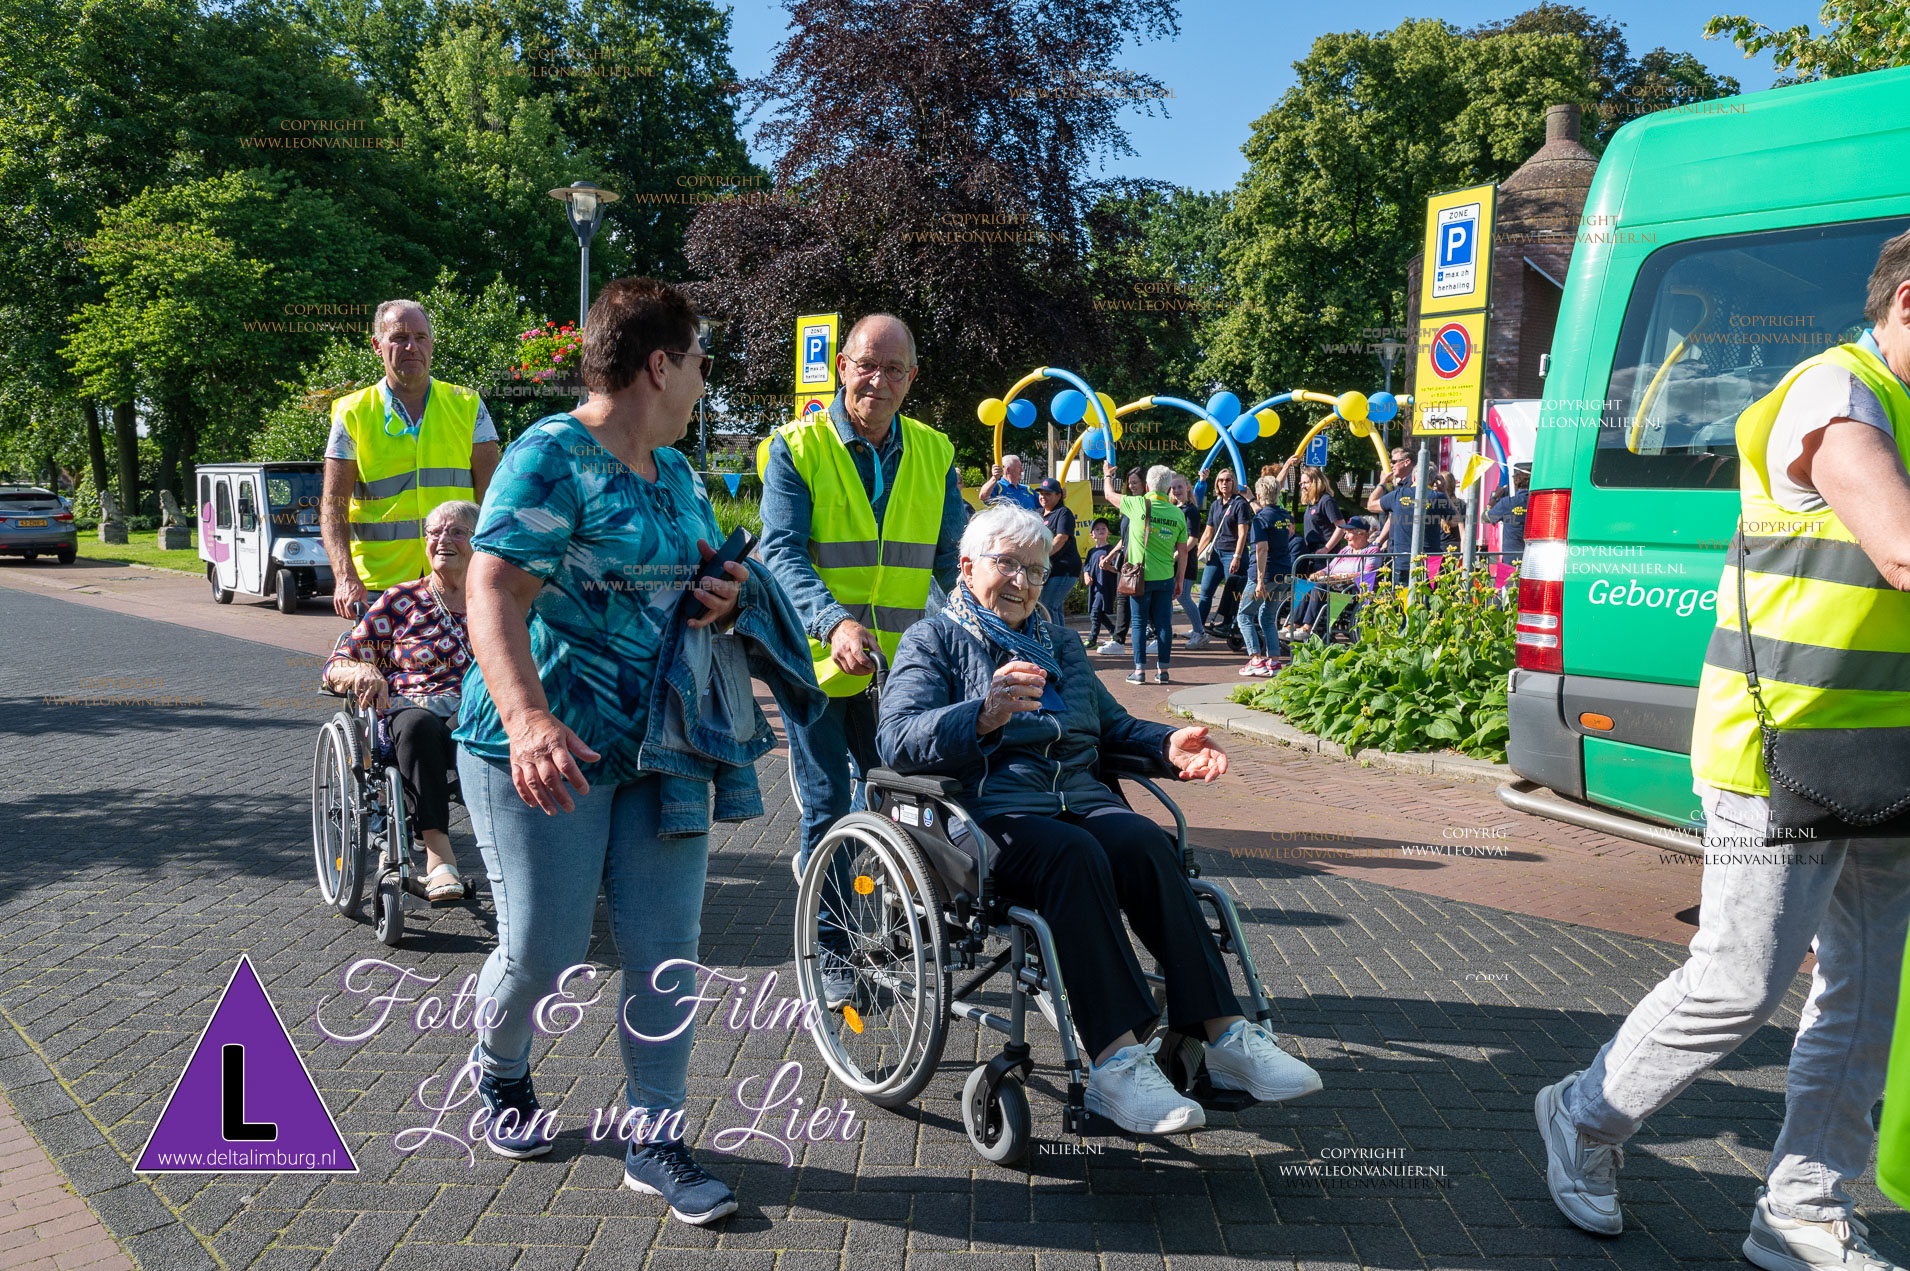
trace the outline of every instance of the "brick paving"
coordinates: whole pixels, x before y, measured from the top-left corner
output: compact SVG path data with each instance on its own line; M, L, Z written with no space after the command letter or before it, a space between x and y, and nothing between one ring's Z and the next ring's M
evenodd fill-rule
M966 1070L986 1052L971 1026L953 1025L941 1069L921 1101L897 1114L858 1102L854 1141L806 1144L714 1151L713 1135L751 1120L734 1098L738 1082L799 1061L805 1107L838 1097L806 1035L699 1025L686 1119L703 1159L738 1190L739 1215L709 1231L662 1219L657 1201L618 1188L621 1146L588 1138L588 1110L617 1103L622 1074L610 1018L598 1011L533 1052L539 1092L565 1125L551 1155L519 1164L434 1144L400 1155L393 1132L431 1119L412 1099L421 1079L450 1071L469 1039L395 1022L359 1045L324 1042L312 1018L354 959L379 955L454 985L479 966L493 938L489 902L413 915L396 954L319 903L310 871L306 779L319 711L306 709L311 675L277 648L12 588L0 593L0 704L8 750L0 814L0 1091L112 1238L139 1267L464 1268L1201 1268L1229 1266L1456 1268L1736 1265L1750 1203L1782 1111L1783 1065L1804 986L1798 981L1775 1022L1653 1120L1630 1147L1623 1182L1629 1231L1614 1242L1571 1229L1547 1199L1530 1107L1536 1088L1583 1062L1681 951L1594 911L1651 894L1668 937L1679 939L1673 884L1624 893L1619 878L1662 867L1695 897L1695 876L1500 808L1488 791L1240 744L1238 782L1185 794L1205 867L1235 894L1284 1039L1324 1073L1326 1089L1302 1101L1214 1116L1204 1132L1167 1141L1067 1140L1059 1132L1058 1050L1037 1040L1037 1155L1012 1171L983 1164L967 1144L954 1101ZM357 1160L357 1175L134 1175L130 1169L241 951L250 956ZM786 987L793 888L786 861L796 822L780 760L762 765L770 815L713 838L701 959L755 987L774 971ZM1241 850L1270 834L1324 835L1356 813L1378 817L1358 840L1439 843L1442 827L1515 825L1534 857L1559 856L1551 883L1522 857L1295 861ZM89 676L159 679L182 706L47 704ZM1880 1250L1910 1257L1910 1222L1865 1181L1856 1192ZM1548 890L1595 897L1579 923L1546 913ZM614 959L600 915L592 961ZM1364 1164L1387 1174L1356 1178L1330 1172ZM1160 707L1119 687L1134 708Z

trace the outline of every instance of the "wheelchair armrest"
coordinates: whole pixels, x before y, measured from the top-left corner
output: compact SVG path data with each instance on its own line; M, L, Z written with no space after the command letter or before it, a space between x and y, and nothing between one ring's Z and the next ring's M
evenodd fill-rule
M954 798L961 793L961 783L955 779L931 775L904 775L885 767L878 767L870 771L867 777L868 782L887 789L924 796Z
M1120 777L1175 779L1179 774L1159 755L1144 755L1134 752L1116 752L1103 750L1098 773L1104 779Z

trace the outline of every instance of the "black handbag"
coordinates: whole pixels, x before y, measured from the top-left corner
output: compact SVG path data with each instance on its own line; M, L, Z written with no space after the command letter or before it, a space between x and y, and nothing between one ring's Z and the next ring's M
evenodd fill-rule
M1775 841L1818 841L1830 839L1910 837L1910 727L1822 729L1818 728L1778 728L1763 703L1748 625L1744 578L1744 538L1741 528L1736 537L1738 612L1747 684L1761 736L1762 759L1770 785L1768 838Z

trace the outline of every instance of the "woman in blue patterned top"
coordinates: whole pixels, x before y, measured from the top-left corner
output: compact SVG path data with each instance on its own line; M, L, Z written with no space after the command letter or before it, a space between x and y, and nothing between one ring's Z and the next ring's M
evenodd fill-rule
M485 1141L496 1153L518 1159L550 1150L529 1073L534 1008L569 967L585 963L598 892L604 889L624 974L618 1002L629 1106L647 1110L626 1156L626 1186L664 1197L678 1218L694 1223L714 1222L737 1207L729 1187L700 1169L680 1139L692 1034L674 1000L697 989L686 969L656 970L671 959L697 959L709 837L659 834L661 778L637 766L662 646L684 590L721 536L700 480L671 443L683 436L706 379L708 359L697 347L698 314L683 294L653 279L627 278L608 283L588 313L581 370L593 393L586 405L539 421L507 450L482 508L467 589L468 627L478 666L467 676L458 739L461 786L489 870L500 940L479 974L476 994L496 1000L495 1025L479 1029L478 1092L491 1115ZM748 571L730 563L726 577L697 584L698 627L734 619ZM588 968L561 987L580 1002L596 996Z

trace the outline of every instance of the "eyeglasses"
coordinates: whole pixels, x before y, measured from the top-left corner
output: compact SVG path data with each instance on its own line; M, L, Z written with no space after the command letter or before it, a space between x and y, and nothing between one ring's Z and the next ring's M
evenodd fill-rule
M902 382L914 368L895 364L886 364L850 358L849 364L859 379L871 379L881 376L892 382Z
M1023 562L1006 554L984 553L981 555L992 562L997 570L1006 578L1019 578L1037 585L1045 582L1050 576L1051 570L1044 566L1029 566Z
M456 539L469 539L473 532L459 525L426 527L424 534L427 539L448 537Z
M664 350L666 357L675 359L696 358L700 377L704 383L708 383L710 366L714 359L712 355L691 351L684 351L680 352Z

